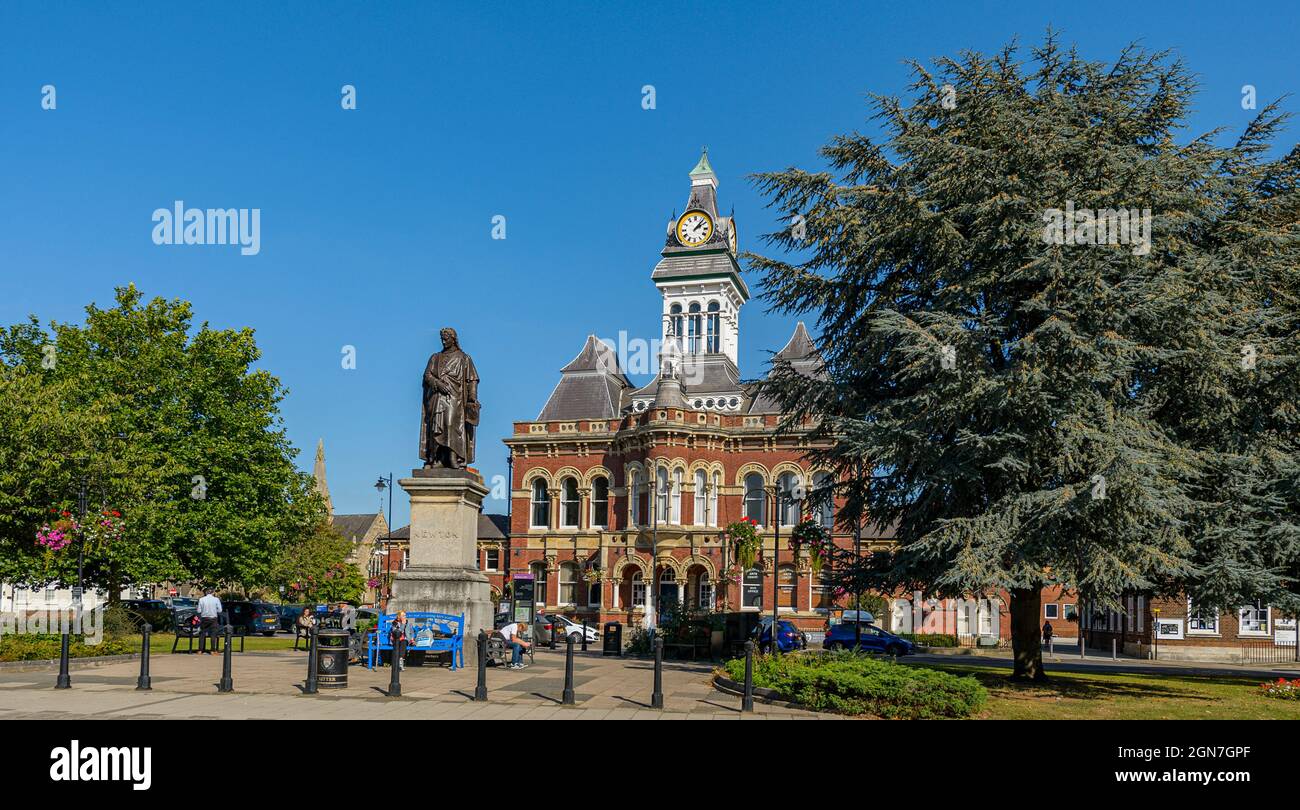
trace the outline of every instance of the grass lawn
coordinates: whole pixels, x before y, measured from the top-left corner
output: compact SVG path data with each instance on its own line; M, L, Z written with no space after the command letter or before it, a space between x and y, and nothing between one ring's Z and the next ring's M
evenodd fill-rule
M244 650L248 652L276 650L292 650L294 635L278 633L270 637L251 635L245 638ZM150 644L151 654L170 654L175 636L171 632L151 633ZM177 646L177 654L185 652L188 648L188 640L183 638ZM135 653L139 651L140 639L137 635L133 640ZM239 641L237 637L233 641L235 653L239 651ZM196 653L198 649L199 639L195 638L193 643ZM305 641L300 644L300 650L305 649Z
M1153 674L1054 672L1048 667L1049 682L1041 685L1009 682L1008 670L944 664L933 668L961 675L973 675L989 690L989 702L978 719L1300 719L1300 702L1267 698L1259 694L1258 685L1265 679L1254 678Z

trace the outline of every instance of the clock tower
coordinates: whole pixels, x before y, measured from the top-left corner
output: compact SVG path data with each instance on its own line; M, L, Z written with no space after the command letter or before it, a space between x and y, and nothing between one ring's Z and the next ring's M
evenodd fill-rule
M690 403L698 397L702 409L729 410L742 402L738 368L738 310L750 298L737 261L737 232L734 217L720 215L717 200L718 180L705 151L689 175L691 186L684 212L668 221L664 248L651 276L662 297L662 369L669 368L680 378L683 392ZM654 399L654 383L633 395L641 409L649 406Z

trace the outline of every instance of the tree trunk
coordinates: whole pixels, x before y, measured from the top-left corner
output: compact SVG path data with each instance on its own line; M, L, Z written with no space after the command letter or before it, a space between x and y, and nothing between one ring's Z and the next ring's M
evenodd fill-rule
M1041 611L1041 590L1037 588L1022 588L1010 590L1011 637L1014 661L1013 680L1040 681L1046 680L1041 654L1041 632L1038 622Z

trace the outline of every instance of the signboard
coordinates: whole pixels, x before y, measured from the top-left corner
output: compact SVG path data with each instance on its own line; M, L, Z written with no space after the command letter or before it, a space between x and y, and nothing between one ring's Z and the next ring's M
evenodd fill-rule
M1274 636L1274 644L1278 646L1295 646L1296 642L1296 630L1293 629L1289 630L1275 629Z
M512 577L511 597L512 601L511 616L513 621L531 624L534 618L535 604L535 582L532 574L517 574Z
M1177 619L1157 618L1155 624L1156 638L1163 640L1180 640L1184 639L1183 625L1183 619L1179 618Z
M757 569L751 569L743 573L741 610L761 610L763 602L762 585L762 573Z
M81 606L83 599L83 588L76 586L71 588L72 605Z

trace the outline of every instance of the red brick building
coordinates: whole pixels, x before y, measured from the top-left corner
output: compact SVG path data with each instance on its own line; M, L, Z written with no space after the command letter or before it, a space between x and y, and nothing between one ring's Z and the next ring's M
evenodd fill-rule
M593 335L560 373L560 380L535 419L515 422L513 435L505 440L512 457L510 538L480 544L482 554L494 553L495 572L484 562L498 595L511 573L532 573L541 609L570 611L578 618L640 623L647 610L672 603L722 610L778 610L805 627L821 628L830 597L812 572L806 550L797 558L787 545L788 530L799 520L799 510L785 501L777 514L775 488L814 487L827 482L826 472L810 467L803 438L777 434L778 407L743 382L737 363L741 308L751 298L737 262L737 225L732 217L719 215L716 177L705 154L692 172L685 213L667 224L664 244L650 278L660 294L662 332L654 356L658 372L648 385L635 387L624 374L625 358ZM722 527L747 515L759 522L764 546L756 566L743 572L721 538ZM818 360L813 342L801 323L778 356L814 373ZM888 536L863 536L863 553L888 543ZM852 547L853 537L840 532L835 542ZM813 516L831 525L830 507ZM774 544L778 519L783 534L779 548Z

